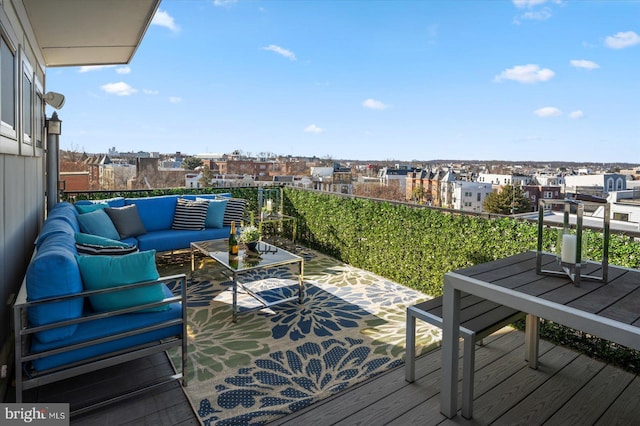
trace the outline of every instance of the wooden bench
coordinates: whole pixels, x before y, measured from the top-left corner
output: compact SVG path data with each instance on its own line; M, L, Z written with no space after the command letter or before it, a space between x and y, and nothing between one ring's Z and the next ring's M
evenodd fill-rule
M475 344L501 328L523 317L524 313L475 296L463 293L461 298L460 313L460 337L464 339L463 360L462 415L468 419L472 418L473 404L473 386L475 363ZM416 318L420 319L438 327L442 328L442 298L441 296L407 308L406 321L406 341L405 378L407 382L413 382L415 378L415 353L416 331Z

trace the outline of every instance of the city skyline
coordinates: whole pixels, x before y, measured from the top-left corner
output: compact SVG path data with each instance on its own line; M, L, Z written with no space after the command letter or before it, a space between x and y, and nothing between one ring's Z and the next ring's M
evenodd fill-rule
M234 151L366 160L428 161L439 158L468 158L477 160L603 162L640 163L639 89L633 72L640 64L640 1L559 1L553 0L393 2L171 1L164 0L130 65L57 68L48 69L47 90L64 93L68 102L58 113L63 121L62 149L78 148L89 152L106 152L111 146L122 152L144 151L204 153Z

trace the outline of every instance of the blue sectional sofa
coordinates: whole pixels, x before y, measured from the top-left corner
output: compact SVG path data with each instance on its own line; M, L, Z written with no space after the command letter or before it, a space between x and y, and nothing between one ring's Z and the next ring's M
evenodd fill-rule
M78 255L77 242L78 235L82 235L77 207L64 201L50 211L35 243L36 248L13 309L14 316L16 384L16 402L22 402L25 390L177 347L182 351L182 372L167 377L165 381L180 379L186 387L186 355L187 351L186 326L186 278L184 274L160 277L155 265L155 250L183 248L189 244L184 236L188 231L168 231L160 228L161 220L165 220L176 199L165 198L154 203L145 199L139 204L140 216L150 228L148 239L136 240L140 245L153 249L136 251L119 256L92 255ZM209 238L222 237L225 230L217 229L210 232L188 234L196 238ZM127 392L114 401L127 397ZM135 392L148 387L143 384ZM153 386L163 382L155 380Z
M175 195L138 198L124 198L120 197L102 201L82 201L75 204L80 208L92 208L99 209L105 207L121 209L131 206L135 206L142 224L142 229L132 235L128 232L119 235L121 241L135 245L141 250L148 250L167 251L190 248L190 242L227 238L230 231L229 221L233 220L240 222L244 215L244 200L231 198L231 194L183 195ZM174 221L179 200L195 201L198 199L209 200L205 226L199 229L174 229Z

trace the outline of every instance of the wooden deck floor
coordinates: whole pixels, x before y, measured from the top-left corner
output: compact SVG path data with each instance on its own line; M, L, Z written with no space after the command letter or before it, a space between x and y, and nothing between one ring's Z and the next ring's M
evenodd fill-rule
M474 405L474 420L465 420L459 415L451 421L439 413L439 404L441 353L438 349L418 359L416 366L416 381L411 384L404 381L404 367L399 368L275 422L278 425L411 425L463 424L478 425L533 425L537 424L562 425L631 425L640 423L640 377L545 341L540 344L540 366L538 370L531 370L524 361L523 333L509 329L504 329L485 339L485 345L477 348Z
M311 406L306 409L275 421L274 425L411 425L461 424L478 425L548 424L553 425L631 425L640 423L640 378L622 370L545 341L540 344L540 368L532 371L524 361L523 333L506 328L485 339L485 345L476 349L474 420L466 420L459 416L450 421L439 413L441 351L437 349L419 358L416 365L416 383L405 383L403 367L395 369ZM181 388L176 383L74 418L71 425L195 425L199 422ZM171 366L161 353L151 357L114 368L40 388L35 396L42 402L69 401L73 403L101 397L103 392L145 379L153 372L165 372Z

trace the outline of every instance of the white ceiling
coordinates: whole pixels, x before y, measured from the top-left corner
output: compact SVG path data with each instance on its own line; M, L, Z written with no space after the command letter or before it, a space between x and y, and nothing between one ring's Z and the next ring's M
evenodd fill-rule
M40 48L47 67L90 65L119 64L129 63L141 41L161 0L21 0L24 6Z

